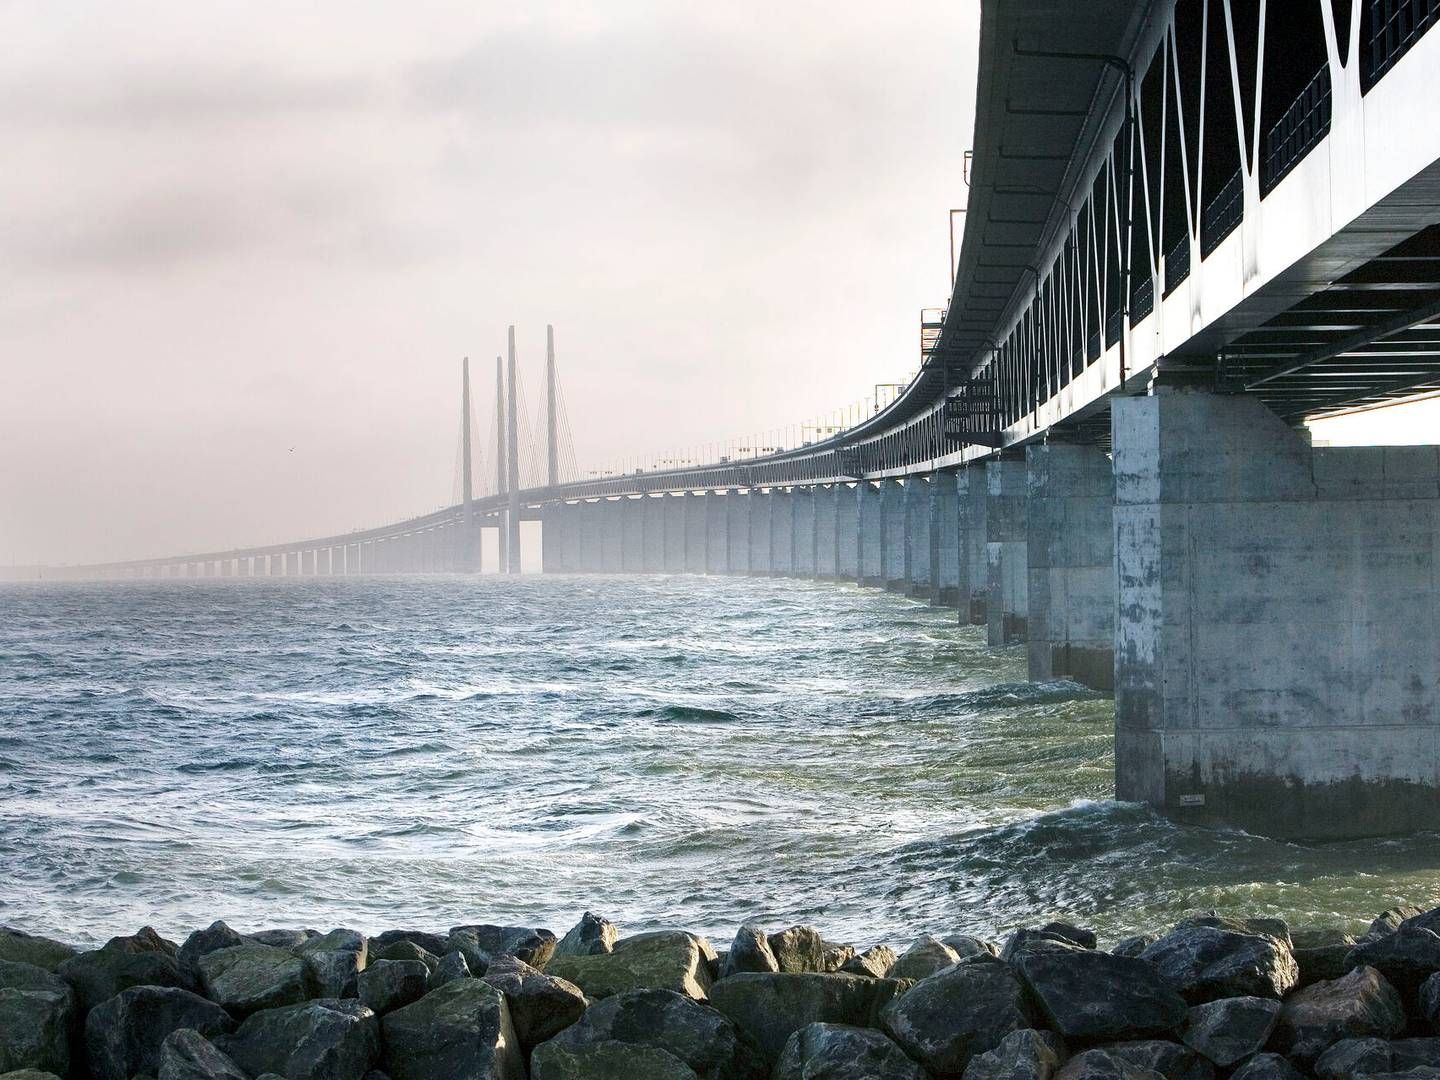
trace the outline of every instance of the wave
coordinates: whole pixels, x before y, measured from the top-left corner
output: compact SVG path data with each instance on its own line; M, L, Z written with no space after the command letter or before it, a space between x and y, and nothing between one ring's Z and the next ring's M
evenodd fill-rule
M654 707L640 710L635 714L640 717L657 719L663 722L690 724L721 724L738 723L742 721L741 716L727 710L671 704L656 708Z

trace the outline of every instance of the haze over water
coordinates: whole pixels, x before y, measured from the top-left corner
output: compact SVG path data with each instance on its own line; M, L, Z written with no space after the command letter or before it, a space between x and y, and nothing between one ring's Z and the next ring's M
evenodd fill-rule
M726 941L742 921L815 924L837 941L900 943L919 931L984 933L1063 916L1097 927L1105 937L1160 926L1185 909L1213 906L1356 927L1393 902L1432 903L1440 886L1440 837L1308 846L1173 825L1139 807L1111 802L1113 703L1069 683L1026 684L1023 649L987 649L981 629L955 626L953 612L858 588L785 579L661 577L425 578L0 586L0 923L92 944L148 922L172 937L222 917L241 930L280 925L441 928L481 920L569 928L586 908L610 916L627 932L679 925Z

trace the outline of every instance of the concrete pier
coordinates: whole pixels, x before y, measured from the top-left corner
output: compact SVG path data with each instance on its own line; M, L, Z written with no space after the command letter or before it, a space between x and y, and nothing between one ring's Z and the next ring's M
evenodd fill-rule
M931 563L930 518L931 504L929 478L913 477L907 480L904 493L904 563L902 576L906 584L907 596L928 598L930 593Z
M750 516L757 495L753 490L742 495L733 489L728 493L726 518L727 540L728 572L732 574L745 574L750 572L750 555L749 534Z
M836 579L846 581L860 581L860 565L859 519L860 501L859 489L866 485L862 482L852 488L838 483L835 488L835 549Z
M704 572L708 574L725 574L728 570L728 556L726 506L726 496L716 492L710 492L705 495L705 532L706 542Z
M1427 447L1313 449L1254 399L1162 391L1152 397L1116 399L1112 416L1116 491L1117 624L1116 629L1117 797L1151 802L1177 818L1225 821L1272 835L1329 839L1433 828L1440 797L1437 754L1440 696L1440 450Z
M664 503L664 496L647 496L640 500L642 528L642 569L647 572L663 572L665 562Z
M814 578L816 569L815 488L796 488L791 491L793 526L793 559L792 574L797 577Z
M1028 481L1026 462L1022 459L1000 459L987 462L985 468L986 486L987 643L993 646L1017 644L1026 641L1028 612L1027 525L1026 521Z
M890 591L906 592L905 571L905 489L898 480L882 480L878 485L880 521L879 537L880 551L879 584Z
M640 573L644 568L645 549L644 544L644 496L622 498L619 502L622 537L621 544L621 569L627 573Z
M770 532L771 538L771 575L787 576L793 573L795 540L793 511L794 505L792 493L787 489L772 489L770 494L771 510Z
M686 497L682 495L667 495L662 500L663 509L664 547L664 569L670 573L683 573L686 569L686 550L685 517Z
M707 538L706 529L706 494L691 492L684 496L685 545L685 572L703 574L706 569Z
M773 535L771 526L772 504L772 493L752 489L750 496L750 512L748 516L748 565L750 574L767 575L772 571L772 541Z
M601 572L604 566L604 535L607 527L606 514L606 504L603 499L579 504L582 512L581 523L582 548L580 568L583 572L594 573Z
M839 501L847 492L843 485L836 484L813 488L815 543L815 562L814 575L817 580L832 580L839 576L837 564L837 517Z
M853 535L856 543L856 581L863 586L884 587L884 567L883 520L880 491L874 484L861 480L855 486L856 522Z
M959 513L956 478L953 473L941 472L933 475L929 483L929 522L930 560L929 601L932 606L959 607L960 557Z
M606 573L621 573L624 568L623 556L624 542L624 500L602 500L598 505L602 508L600 544L600 571ZM502 573L504 568L504 563L502 559Z
M988 494L985 465L973 465L957 472L957 495L959 554L957 591L959 596L961 624L986 625L988 620L988 563L986 546Z
M1036 681L1065 677L1101 691L1114 689L1114 620L1115 596L1114 533L1114 475L1110 458L1098 447L1050 442L1027 449L1028 499L1027 517L1028 613L1027 617L1029 677Z

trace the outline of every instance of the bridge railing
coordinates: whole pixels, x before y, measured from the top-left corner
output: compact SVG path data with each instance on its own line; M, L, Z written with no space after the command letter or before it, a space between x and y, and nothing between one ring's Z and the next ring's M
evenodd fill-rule
M1366 16L1369 24L1368 37L1364 43L1366 59L1362 75L1362 89L1367 92L1411 47L1440 17L1440 0L1369 0Z
M1264 152L1262 157L1260 188L1262 197L1270 192L1306 155L1329 131L1331 123L1331 79L1328 61L1310 80L1280 118L1266 134Z
M1202 258L1209 256L1219 245L1242 222L1244 215L1244 175L1242 167L1237 167L1234 173L1202 212L1201 229L1201 248Z

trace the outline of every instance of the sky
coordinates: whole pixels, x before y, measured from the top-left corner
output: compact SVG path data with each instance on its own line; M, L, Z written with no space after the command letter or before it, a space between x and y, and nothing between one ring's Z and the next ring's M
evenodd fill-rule
M460 358L473 357L480 439L489 428L493 365L513 322L530 403L539 405L545 326L552 323L577 460L585 467L733 439L830 413L915 370L921 308L943 304L947 287L948 207L963 205L962 155L972 135L976 4L735 2L715 6L617 0L605 3L316 0L302 3L0 1L0 454L0 564L115 559L279 541L402 519L452 501L458 459Z

